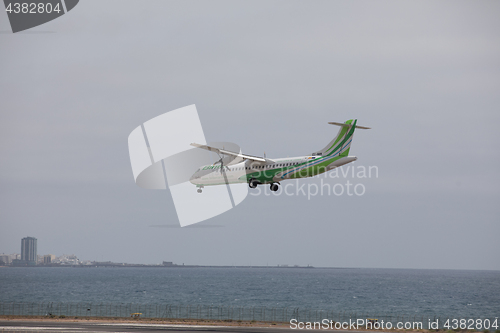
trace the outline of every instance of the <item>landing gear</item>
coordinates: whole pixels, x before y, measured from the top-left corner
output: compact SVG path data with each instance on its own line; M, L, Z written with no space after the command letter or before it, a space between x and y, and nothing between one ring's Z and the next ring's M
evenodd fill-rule
M202 193L202 190L203 186L199 186L201 187L198 187L197 191L198 193Z
M270 185L270 190L273 191L278 191L279 187L277 183L273 183L271 184Z
M262 184L260 182L254 179L250 179L249 182L249 187L252 188L256 188L258 184Z

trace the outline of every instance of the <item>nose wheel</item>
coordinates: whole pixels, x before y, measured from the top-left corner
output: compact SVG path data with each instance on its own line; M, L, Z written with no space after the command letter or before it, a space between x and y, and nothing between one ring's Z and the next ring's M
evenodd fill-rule
M279 187L277 183L272 183L270 186L270 190L273 191L278 191Z
M197 190L198 193L202 193L202 188L204 187L199 187Z

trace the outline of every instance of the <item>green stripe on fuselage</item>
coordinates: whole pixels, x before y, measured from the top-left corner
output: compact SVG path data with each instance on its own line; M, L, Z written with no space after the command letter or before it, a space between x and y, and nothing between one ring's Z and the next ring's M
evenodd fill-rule
M323 161L314 165L304 168L295 172L288 177L291 179L295 179L315 176L316 175L321 174L327 171L327 166L339 159L341 157L335 157L331 158L327 158Z
M243 180L247 180L253 179L257 180L262 183L271 183L276 175L277 174L282 172L286 170L292 169L296 167L298 167L298 165L294 166L280 168L270 169L266 170L250 172L243 176L238 179Z

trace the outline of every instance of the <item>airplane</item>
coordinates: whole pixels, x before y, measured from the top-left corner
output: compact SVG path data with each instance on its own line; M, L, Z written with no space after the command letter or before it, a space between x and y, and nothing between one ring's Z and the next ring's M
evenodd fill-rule
M329 122L328 124L340 126L337 136L324 148L309 155L303 156L271 159L264 157L253 156L195 143L191 143L192 146L219 154L220 160L211 165L205 165L199 168L190 178L190 182L198 188L197 192L202 194L202 189L207 186L242 183L248 183L250 188L254 188L262 184L270 184L270 191L277 191L281 181L295 179L311 177L331 170L357 160L357 156L348 156L355 128L364 129L370 128L357 125L357 119L351 119L343 123ZM224 155L233 159L224 165Z

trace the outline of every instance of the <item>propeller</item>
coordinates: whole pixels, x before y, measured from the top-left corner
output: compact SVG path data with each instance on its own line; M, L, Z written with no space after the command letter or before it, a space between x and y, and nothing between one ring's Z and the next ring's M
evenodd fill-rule
M216 154L218 154L220 158L219 161L215 162L214 164L220 163L221 167L220 169L220 173L223 175L226 185L228 185L228 179L226 173L224 172L224 168L226 168L229 172L229 168L228 167L224 165L223 161L223 157L218 153Z
M220 172L222 173L224 168L226 168L229 172L229 168L228 167L224 165L223 161L223 157L218 153L217 153L220 158L217 162L214 163L214 165L219 164L221 165Z

